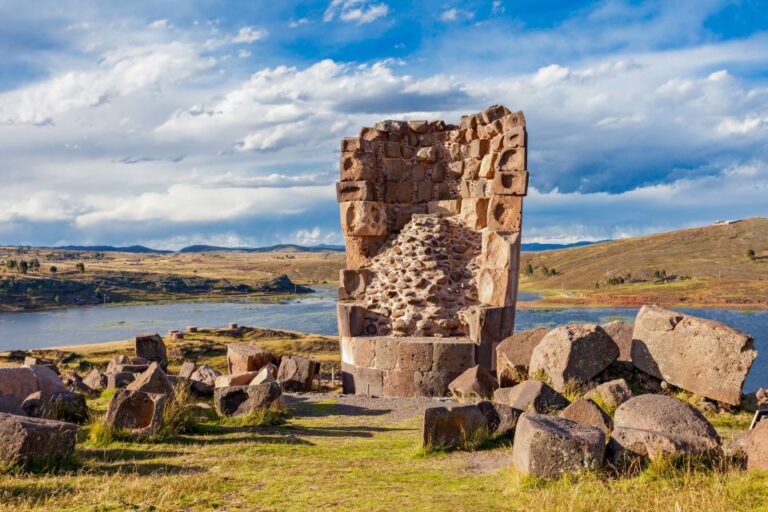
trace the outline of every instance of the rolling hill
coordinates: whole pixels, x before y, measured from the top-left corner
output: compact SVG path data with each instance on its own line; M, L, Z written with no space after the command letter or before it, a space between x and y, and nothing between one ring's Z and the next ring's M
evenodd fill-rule
M768 305L768 218L753 218L728 224L700 227L553 251L525 253L521 256L521 289L543 291L549 301L629 304L656 302L661 304L742 305ZM746 254L751 250L755 252L752 258Z

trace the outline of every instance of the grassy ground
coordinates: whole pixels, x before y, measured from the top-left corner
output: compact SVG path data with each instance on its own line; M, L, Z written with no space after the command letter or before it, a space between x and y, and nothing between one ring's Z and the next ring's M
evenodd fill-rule
M421 412L428 401L416 399L376 399L315 393L289 396L290 419L278 426L255 427L205 420L191 433L175 436L159 442L112 442L105 445L90 441L84 429L77 451L77 465L52 473L0 473L0 511L45 510L121 511L128 510L247 510L270 511L349 510L473 511L482 510L614 511L657 510L692 511L768 510L768 473L747 472L731 467L716 469L698 466L652 465L630 477L618 478L606 471L546 483L519 475L510 467L511 443L503 440L471 454L462 452L425 454L421 449ZM167 340L173 372L185 356L223 369L226 342L250 340L280 354L299 353L334 364L338 362L337 339L248 328L242 335L233 337L212 331L201 332L183 341ZM121 342L63 349L70 367L102 365L115 354L128 352L130 343ZM710 419L726 439L747 427L750 413L710 415ZM88 401L92 409L104 411L109 396ZM696 403L695 398L683 393L680 398Z

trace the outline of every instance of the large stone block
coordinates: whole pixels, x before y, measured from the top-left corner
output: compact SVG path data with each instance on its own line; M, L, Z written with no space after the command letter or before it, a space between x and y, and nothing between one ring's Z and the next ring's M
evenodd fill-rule
M376 366L374 364L376 355L375 346L375 338L366 337L364 338L361 337L354 340L352 347L353 353L352 363L357 366L370 367Z
M414 372L414 392L415 396L435 397L449 396L449 391L448 386L453 380L459 376L458 372L431 371L429 372Z
M105 424L116 429L126 430L136 435L148 437L158 432L161 427L164 410L167 399L167 395L149 393L141 391L119 390L111 399L105 418Z
M398 360L397 369L404 371L418 371L427 372L432 369L433 357L433 343L422 339L415 340L413 339L403 339L398 346Z
M244 373L259 370L267 364L272 362L275 358L272 353L258 346L246 343L230 343L227 347L227 358L228 372L231 374Z
M217 412L220 416L231 417L235 417L246 416L260 409L268 408L274 402L279 399L282 393L279 385L275 381L261 383L257 385L239 386L235 386L223 388L217 388L214 392L214 405Z
M355 181L375 181L377 177L376 159L374 154L362 151L355 151L351 152L345 152L341 154L340 161L340 179L342 182Z
M481 268L477 279L477 292L479 301L485 305L495 306L499 307L506 306L512 306L515 304L517 295L517 283L518 273L515 269L503 268L499 269L495 268L484 268Z
M602 467L605 451L605 434L598 428L581 424L562 418L531 413L525 413L519 419L516 426L512 457L512 461L515 468L525 474L542 478L556 478L569 473L577 473L587 470Z
M165 394L172 398L173 394L173 387L165 373L156 362L151 363L146 371L137 376L135 380L126 386L126 390L131 391L142 391L146 393L159 394Z
M427 203L427 212L430 214L437 214L447 216L451 216L460 213L461 209L461 199L454 199L452 200L447 200L431 201Z
M356 236L381 236L388 234L386 210L382 203L371 201L352 201L340 203L342 231L346 234Z
M502 146L505 148L510 148L525 147L527 144L527 134L525 128L521 126L518 126L506 131L503 133Z
M496 172L506 172L521 171L527 169L527 151L525 147L507 148L502 152L496 162Z
M360 304L355 303L339 302L337 305L337 312L338 332L340 337L350 337L361 336L365 334L365 321L366 309Z
M488 435L488 428L486 419L478 407L474 405L463 405L450 404L433 406L425 408L423 428L423 448L430 448L449 449L453 448L462 449L472 449L478 446Z
M372 271L365 269L353 270L341 269L339 279L340 286L339 295L339 300L363 300L365 297L365 292L373 277Z
M369 181L348 181L344 182L336 182L337 199L339 202L362 201L376 201L377 199L373 183Z
M0 461L11 466L34 467L56 466L61 463L65 463L73 457L76 440L77 429L76 425L59 421L0 413Z
M594 402L589 399L578 399L572 403L562 411L560 412L559 416L581 424L588 425L598 428L604 433L609 436L613 427L612 419Z
M494 172L497 158L499 153L489 152L482 158L479 173L480 178L490 179L494 178Z
M768 470L768 419L758 423L755 428L750 431L748 435L745 450L747 458L747 469L754 470Z
M631 354L633 364L643 371L676 386L699 395L733 405L740 404L742 385L757 354L752 337L719 322L681 314L654 306L644 306L640 310L635 321Z
M277 374L277 382L287 391L299 391L303 392L310 391L315 378L319 373L320 367L319 363L300 356L282 356Z
M343 382L345 393L353 393L358 395L373 396L383 396L383 380L384 372L380 369L357 367L353 365L346 365L346 370L343 365L342 370L347 374L346 381Z
M481 366L477 365L466 370L449 384L448 388L454 398L460 401L478 401L491 398L498 385L495 378L491 375L489 371Z
M503 195L524 196L527 194L529 177L527 170L520 170L518 171L509 171L497 172L493 177L490 188L491 194Z
M345 238L346 249L345 253L346 259L346 267L349 269L360 269L371 264L371 259L378 253L382 246L387 241L387 236L358 236L346 235Z
M401 341L395 337L374 337L375 343L376 365L377 369L386 370L392 370L396 368L398 360L398 348Z
M166 368L168 363L167 353L165 344L162 338L159 334L143 334L136 337L134 343L135 354L137 358L142 358L149 362L157 362L162 368Z
M461 372L475 365L475 351L476 345L467 338L460 338L456 339L448 338L435 338L433 346L433 363L432 367L436 370L454 372Z
M470 228L477 230L484 228L487 224L487 219L489 199L485 198L463 198L461 202L461 216Z
M486 418L487 425L489 433L494 434L506 435L513 431L522 412L508 405L487 401L481 401L476 404Z
M249 385L256 377L259 374L260 370L235 374L220 375L215 379L214 388L222 388L234 386L242 386Z
M517 384L520 380L520 376L527 376L531 358L533 351L547 332L549 332L549 328L538 328L520 332L506 338L496 347L496 368L499 379L500 385L505 386L509 386Z
M509 195L493 195L488 205L487 220L487 225L490 230L498 231L519 232L522 228L522 197Z
M62 391L50 393L38 391L32 394L25 399L21 406L28 416L33 417L64 421L74 423L82 423L88 419L88 406L87 408L85 397L81 394L68 391Z
M415 372L411 371L389 370L383 372L383 396L388 397L410 397L414 395L414 382Z
M482 231L482 240L481 251L483 259L482 265L486 268L497 269L511 269L517 274L519 267L520 237L520 232L487 231ZM517 281L517 275L512 277Z
M569 405L569 401L545 383L534 380L528 380L509 388L499 388L494 392L493 401L499 403L505 404L516 409L523 411L531 411L543 414L549 414L555 411L561 410Z
M619 356L617 360L618 362L627 363L631 363L631 352L633 332L633 324L620 321L617 320L603 325L602 326L605 331L614 341L619 348Z
M512 334L514 328L515 310L514 306L495 307L477 306L466 309L464 315L470 340L477 344L475 356L475 362L491 370L495 370L495 350L500 340Z
M584 384L607 367L618 358L619 350L613 341L600 326L591 324L572 324L551 329L541 340L532 353L528 375L533 376L541 370L550 378L553 386L556 390L561 391L565 388L567 382L573 382L577 384Z
M13 396L19 406L25 398L40 389L35 375L29 367L6 367L0 369L0 394Z

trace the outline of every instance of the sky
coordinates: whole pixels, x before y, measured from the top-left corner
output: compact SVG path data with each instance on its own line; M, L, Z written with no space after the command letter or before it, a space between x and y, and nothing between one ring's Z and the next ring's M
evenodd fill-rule
M192 244L259 246L278 243L343 244L335 195L340 139L384 119L445 119L448 123L497 103L525 113L528 125L530 189L524 204L524 242L565 242L619 238L707 224L722 219L768 216L768 12L763 1L639 1L383 0L262 1L186 0L111 2L76 0L0 1L0 244L26 245L105 244L177 249Z

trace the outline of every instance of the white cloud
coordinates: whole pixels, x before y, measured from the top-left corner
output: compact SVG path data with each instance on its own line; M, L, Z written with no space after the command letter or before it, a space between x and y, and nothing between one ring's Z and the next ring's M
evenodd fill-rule
M237 54L239 58L247 58L251 56L252 55L251 51L250 51L246 49L240 49Z
M556 64L552 64L545 67L540 68L532 79L532 82L536 85L544 87L552 85L565 79L570 75L570 71L567 67L562 67Z
M295 20L291 19L288 26L293 29L297 28L301 26L306 25L311 23L311 20L308 18L300 18Z
M249 44L264 39L268 34L266 30L258 29L248 26L240 28L240 29L237 35L232 38L232 43L239 44Z
M502 0L493 0L492 7L492 14L499 15L497 14L502 14L505 12L505 8Z
M163 29L171 27L167 19L159 19L153 21L148 24L148 27L152 29Z
M385 3L373 3L366 0L332 0L324 13L323 19L326 23L334 20L337 15L342 21L349 22L354 22L358 24L364 24L372 22L380 18L386 17L389 13L389 6Z
M442 21L446 22L450 22L457 21L461 19L473 19L475 15L473 11L468 11L455 8L451 8L442 12L439 18Z
M744 135L752 132L764 127L768 126L768 117L749 116L741 120L730 117L724 119L717 125L717 131L724 135L732 135L737 134Z

